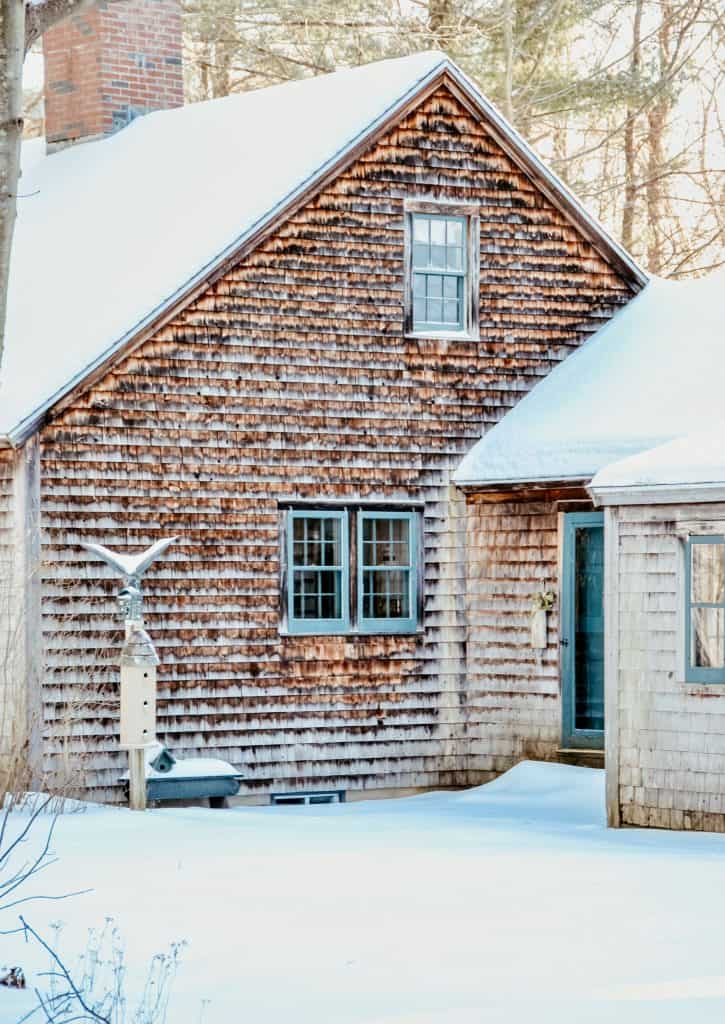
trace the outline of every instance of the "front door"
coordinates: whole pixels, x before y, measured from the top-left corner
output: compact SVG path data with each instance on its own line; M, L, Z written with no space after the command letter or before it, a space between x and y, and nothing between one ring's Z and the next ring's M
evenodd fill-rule
M561 653L563 716L562 747L600 749L604 747L604 634L603 601L604 538L603 515L600 511L565 514L563 546L563 583L561 601Z

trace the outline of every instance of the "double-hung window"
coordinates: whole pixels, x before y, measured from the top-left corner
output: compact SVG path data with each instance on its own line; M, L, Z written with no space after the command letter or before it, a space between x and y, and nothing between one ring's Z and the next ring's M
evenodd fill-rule
M410 512L390 512L386 513L361 511L358 516L358 578L359 624L363 631L398 632L414 629L416 622L415 596L417 583L416 573L417 565L416 515Z
M466 243L467 223L464 217L412 213L412 260L413 322L414 330L451 331L463 331L466 325L465 308L467 274Z
M478 331L478 311L479 219L476 207L410 200L405 203L407 265L406 270L405 309L406 331L417 335L451 335L474 338Z
M688 539L686 555L686 638L686 681L725 683L725 536L693 536Z
M347 514L343 511L304 512L292 510L289 514L288 543L288 588L289 628L291 632L313 632L325 633L345 631L349 626L349 604L347 596L349 579Z
M402 633L415 632L419 619L419 512L404 510L373 509L349 506L330 510L291 508L286 515L286 581L285 586L286 630L293 634Z

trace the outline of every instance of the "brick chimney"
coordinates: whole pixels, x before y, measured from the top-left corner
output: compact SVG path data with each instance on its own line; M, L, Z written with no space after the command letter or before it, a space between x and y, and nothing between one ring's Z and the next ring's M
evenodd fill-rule
M142 113L183 105L182 33L179 0L126 0L108 3L103 0L87 11L62 22L44 34L46 142L49 148L114 132Z

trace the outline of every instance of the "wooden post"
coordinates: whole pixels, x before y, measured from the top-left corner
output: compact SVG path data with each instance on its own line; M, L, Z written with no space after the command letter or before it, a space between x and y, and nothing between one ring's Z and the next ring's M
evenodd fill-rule
M145 810L147 802L145 748L131 748L129 752L129 807L133 810Z

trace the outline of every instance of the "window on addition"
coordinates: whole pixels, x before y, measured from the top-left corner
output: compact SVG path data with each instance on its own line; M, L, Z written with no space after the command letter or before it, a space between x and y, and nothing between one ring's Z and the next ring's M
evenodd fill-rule
M409 263L406 279L406 332L421 335L454 335L473 338L478 335L479 219L472 207L445 206L441 204L409 201L406 205L406 234Z
M286 620L288 632L297 634L362 633L402 633L415 631L418 621L418 545L418 514L412 511L364 510L357 506L336 510L291 509L287 514Z
M686 557L686 681L725 683L725 536L693 536L688 539Z

